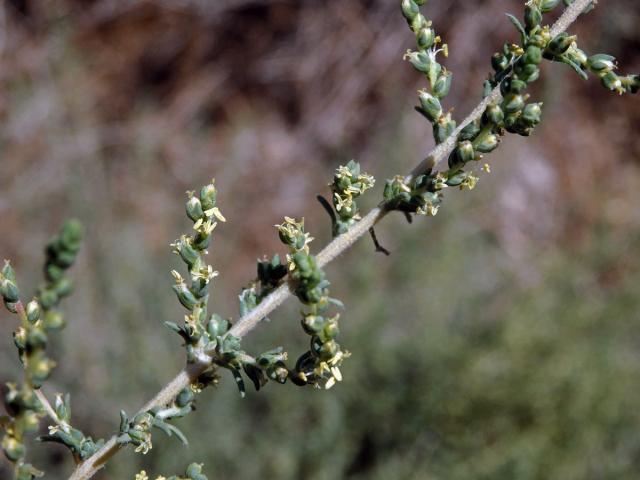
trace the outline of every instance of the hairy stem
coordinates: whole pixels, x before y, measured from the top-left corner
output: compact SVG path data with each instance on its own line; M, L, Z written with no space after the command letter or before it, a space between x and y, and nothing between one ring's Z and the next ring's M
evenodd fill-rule
M493 102L498 102L503 99L498 86L459 124L457 129L443 142L431 151L426 157L406 178L409 180L433 168L447 158L456 146L458 134L468 124L480 118L487 106ZM322 267L329 263L349 248L361 237L367 234L371 228L389 213L384 207L380 206L373 209L346 233L335 238L317 255L318 264ZM141 412L154 408L164 406L172 402L181 390L188 386L207 368L211 365L211 359L202 354L197 356L198 362L187 366L154 397L142 407ZM290 285L286 283L279 287L268 296L255 308L237 321L229 333L241 338L258 325L262 319L284 302L292 293ZM68 480L87 480L94 476L121 447L117 443L114 434L99 451L79 465ZM566 30L593 0L576 0L563 13L550 30L552 37Z

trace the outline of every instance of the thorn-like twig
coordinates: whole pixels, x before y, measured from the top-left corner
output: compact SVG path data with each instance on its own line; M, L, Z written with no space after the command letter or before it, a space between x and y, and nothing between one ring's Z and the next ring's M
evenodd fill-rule
M390 251L383 247L378 240L373 226L372 228L369 228L369 232L374 243L376 252L380 252L388 256L390 255Z

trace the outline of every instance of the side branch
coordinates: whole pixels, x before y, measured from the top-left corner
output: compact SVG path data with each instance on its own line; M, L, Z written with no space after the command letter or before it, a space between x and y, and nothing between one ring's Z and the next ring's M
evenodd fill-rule
M456 146L458 136L462 129L470 123L480 118L488 105L502 100L500 88L496 87L460 124L450 136L429 153L426 157L406 178L409 180L432 169L448 157ZM382 205L372 210L346 233L337 237L324 248L316 257L321 267L329 263L349 248L361 237L368 234L369 229L378 223L388 212ZM170 404L182 389L187 387L203 372L211 365L211 358L201 352L197 356L198 362L187 366L152 399L142 407L141 412ZM290 285L286 283L279 287L268 296L255 308L238 320L229 333L238 337L243 337L257 326L261 320L285 301L292 293ZM68 480L87 480L94 476L121 447L117 443L114 434L99 451L78 466ZM551 28L550 32L553 37L566 30L589 5L593 0L576 0L563 13L556 23Z

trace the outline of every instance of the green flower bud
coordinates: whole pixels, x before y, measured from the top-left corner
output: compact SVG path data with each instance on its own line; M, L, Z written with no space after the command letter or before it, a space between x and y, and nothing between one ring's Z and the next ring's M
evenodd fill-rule
M45 275L48 281L54 282L62 278L64 274L64 269L52 263L47 263L45 267Z
M322 333L323 340L331 340L336 338L339 334L339 328L338 323L336 318L335 318L328 321L323 330Z
M615 61L615 57L605 54L598 54L588 57L586 64L587 68L593 72L597 74L604 74L610 72L616 68Z
M546 52L553 56L557 56L561 55L567 51L571 45L577 38L574 36L570 36L567 32L562 32L552 39L547 46Z
M54 289L41 288L39 292L39 302L44 310L48 310L56 306L59 302L59 297L57 293Z
M28 330L26 338L26 342L25 346L30 350L45 348L47 344L48 339L46 334L43 328L32 327Z
M474 146L476 151L482 153L490 153L498 147L499 143L499 139L497 135L491 133L486 135L479 141L474 142Z
M410 22L414 19L414 17L420 13L419 8L415 1L411 0L402 0L401 6L402 12L407 21Z
M321 332L327 323L327 321L324 317L317 315L305 315L301 322L303 330L309 335L316 335Z
M4 452L6 456L11 462L15 462L21 459L25 454L25 446L14 438L7 434L3 438L1 445Z
M12 303L18 302L19 298L19 290L16 284L11 280L3 276L0 276L0 294L3 298L5 302Z
M434 138L437 144L439 144L443 142L452 134L456 127L456 122L452 120L450 114L447 114L440 117L437 122L434 123L433 128L433 132Z
M28 369L27 371L34 388L40 388L44 382L49 376L56 363L49 359L43 353L36 356L32 356L28 365Z
M311 346L310 350L314 356L323 360L327 360L333 358L339 349L339 345L334 340L330 340L326 342L322 342L320 338L314 335L311 340Z
M494 53L491 59L492 66L497 73L501 72L509 66L510 60L507 56L501 53Z
M192 247L189 237L183 236L180 240L176 241L173 245L175 252L179 254L182 259L189 267L193 267L198 260L200 260L200 256L197 250Z
M37 431L40 425L40 417L35 411L31 410L26 410L23 414L21 418L21 422L24 429L26 433L32 433Z
M39 304L36 299L31 300L26 306L25 310L27 318L30 323L35 323L40 317L40 308Z
M10 262L7 260L5 260L4 265L1 271L0 272L0 278L4 277L5 278L15 283L16 281L15 271L14 270L11 266Z
M54 258L52 258L52 262L59 267L63 269L67 269L72 266L75 260L76 256L76 252L68 250L61 250L56 254Z
M497 125L501 124L504 119L504 113L502 109L499 105L495 104L487 105L484 115L486 121L491 123Z
M44 472L37 469L30 464L20 464L17 468L15 480L34 480L43 476L44 476Z
M438 98L425 90L420 90L418 94L421 106L421 111L432 123L437 121L442 114L442 107L440 102Z
M531 31L536 27L540 25L542 21L542 14L539 8L535 5L531 4L526 6L525 9L524 19L527 32Z
M57 311L53 310L49 310L44 313L42 321L44 326L47 330L58 330L62 329L65 325L65 321L61 313Z
M207 327L207 331L211 338L215 339L216 337L221 336L226 333L230 329L231 325L229 321L214 313L210 318Z
M72 219L65 222L62 228L59 236L59 240L62 247L65 250L75 253L79 250L83 235L83 226L78 220Z
M172 287L178 298L181 304L188 310L192 310L198 302L196 298L193 294L187 287L185 283L178 283Z
M72 280L66 277L64 277L54 284L53 287L55 291L59 298L62 298L69 295L73 292L73 284Z
M502 107L505 113L509 114L510 113L514 113L520 111L524 107L525 103L523 96L515 93L510 94L506 95L502 103Z
M514 113L510 113L505 116L504 124L506 129L511 133L516 133L516 126L518 121L519 121L520 114L521 113L518 112Z
M527 47L527 48L523 57L522 56L523 61L527 64L533 64L538 65L542 60L542 49L537 46L531 45Z
M504 86L503 90L505 95L509 93L515 93L519 94L525 90L527 86L527 83L518 77L514 77L505 79L502 85Z
M472 121L463 128L458 136L458 140L473 140L477 136L481 129L478 121Z
M539 78L540 71L539 67L533 64L526 64L520 70L518 74L520 79L529 83L533 83L535 81Z
M542 111L541 109L542 103L530 103L524 107L523 112L522 110L521 120L526 126L530 127L540 124Z
M187 477L191 480L200 480L196 477L200 477L202 472L202 465L197 464L195 463L191 463L187 468L185 473Z
M558 4L559 4L560 0L541 0L539 3L539 7L542 14L550 12L555 9Z
M194 399L194 394L191 388L184 388L178 395L176 398L176 405L180 408L184 407L190 404Z
M200 192L200 199L201 205L204 211L208 211L216 206L217 191L212 180L210 184L203 186Z
M621 79L621 82L628 92L635 94L640 90L640 75L629 75Z
M467 140L468 141L463 141L459 143L456 150L457 156L458 161L464 164L475 159L475 151L472 142Z
M188 216L192 221L196 222L204 217L204 213L202 205L200 199L194 196L194 192L188 192L189 197L185 205L185 209Z
M436 97L441 98L445 97L449 93L452 81L452 72L444 70L437 78L435 83L433 87L433 93Z
M420 13L418 13L412 20L410 23L410 27L412 31L417 32L423 28L427 27L429 24L424 16Z
M434 45L436 36L433 28L426 26L421 28L416 35L416 41L418 46L421 50L425 50L430 48Z
M614 73L615 72L610 71L605 74L601 77L601 82L604 87L612 91L615 91L621 94L626 90L623 87L622 82L619 76Z
M60 420L67 422L69 421L71 416L70 401L70 397L68 394L64 396L58 393L55 397L54 407L56 414Z

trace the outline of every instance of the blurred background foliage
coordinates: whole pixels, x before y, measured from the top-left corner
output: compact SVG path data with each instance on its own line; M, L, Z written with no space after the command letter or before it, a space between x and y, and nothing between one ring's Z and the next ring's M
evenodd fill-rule
M55 340L54 357L62 361L44 392L72 392L75 424L95 437L113 434L121 407L132 413L184 364L179 340L161 325L183 317L171 291L169 270L180 265L167 245L190 225L183 214L183 192L216 177L226 224L219 227L210 253L222 276L214 282L213 304L222 315L236 315L236 294L254 276L255 258L281 250L274 227L284 215L305 216L317 249L328 240L330 225L313 196L326 192L333 168L353 157L380 180L408 170L432 145L428 126L412 109L420 79L400 57L414 43L394 0L156 0L54 0L50 1L10 0L0 6L0 253L14 262L23 290L38 283L43 244L66 217L76 216L87 225L87 243L75 268L76 294L65 304L70 327ZM438 217L408 224L400 217L388 218L377 230L391 257L380 256L366 239L328 269L333 293L345 302L342 343L354 354L344 367L345 381L329 392L274 385L241 401L230 377L200 398L198 411L178 423L192 440L189 449L159 435L147 457L124 451L99 478L126 479L139 469L170 475L193 461L204 462L208 478L365 479L633 479L640 470L640 208L640 110L636 97L617 98L602 89L596 80L581 82L566 67L546 65L534 97L545 102L544 122L531 139L509 137L491 159L493 170L472 193L449 192ZM520 13L521 2L509 0L432 1L426 10L450 46L454 85L450 100L458 119L478 101L491 53L516 33L502 12ZM614 53L626 71L640 71L640 6L636 0L606 1L574 27L584 49ZM294 355L305 348L295 302L291 301L244 343L252 351L282 344ZM10 335L16 320L5 312L0 314L0 382L12 381L19 370ZM64 478L73 466L62 448L35 446L31 457L54 478ZM363 200L364 207L375 205L380 188ZM0 463L0 478L8 478L8 463Z

